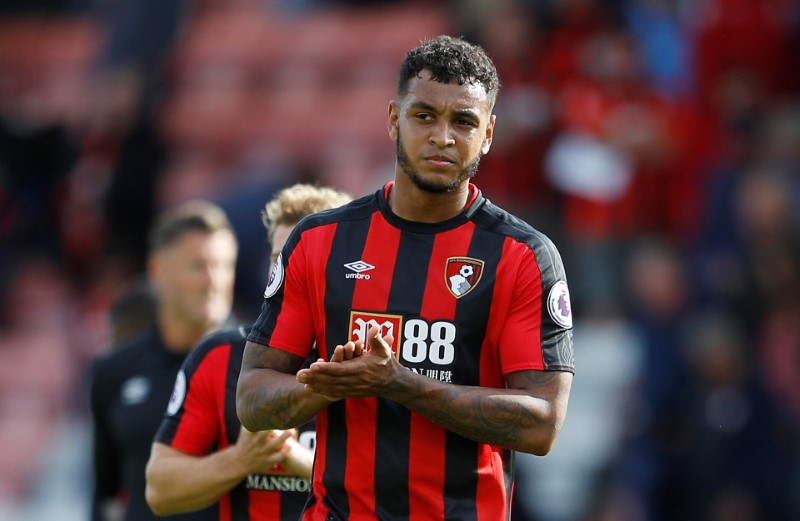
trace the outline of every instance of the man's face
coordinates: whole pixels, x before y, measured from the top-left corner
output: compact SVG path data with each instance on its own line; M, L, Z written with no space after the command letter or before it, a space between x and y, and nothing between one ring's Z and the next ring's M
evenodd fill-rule
M159 299L159 307L169 320L184 322L185 326L204 331L222 324L230 314L232 305L236 258L238 249L232 233L228 231L207 232L192 231L184 234L173 244L154 254L151 259L150 276Z
M423 70L418 77L410 80L407 94L400 100L389 104L389 136L396 141L398 174L409 176L414 184L423 191L434 193L452 191L476 174L480 157L490 149L495 119L491 114L490 101L482 86L474 84L441 83L430 79L430 71Z

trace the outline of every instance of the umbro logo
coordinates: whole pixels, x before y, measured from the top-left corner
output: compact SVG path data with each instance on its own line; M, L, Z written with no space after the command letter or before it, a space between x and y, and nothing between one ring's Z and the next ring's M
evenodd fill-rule
M370 275L362 272L370 271L376 267L361 260L356 261L344 264L343 266L355 273L346 273L344 278L351 279L370 279Z
M361 273L362 272L371 270L376 267L361 260L356 261L344 264L344 268L345 267L357 273Z

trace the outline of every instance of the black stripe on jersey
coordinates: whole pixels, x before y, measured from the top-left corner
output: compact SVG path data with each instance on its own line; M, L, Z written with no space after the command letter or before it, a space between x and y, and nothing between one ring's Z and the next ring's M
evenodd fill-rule
M231 520L250 520L249 507L249 491L246 485L247 480L245 479L233 488L230 492L230 498Z
M411 430L411 416L409 411L395 402L379 399L377 405L376 434L375 485L376 503L381 510L377 513L382 518L401 519L408 518L410 510L409 499L409 477L408 470ZM412 317L419 316L422 308L430 260L433 251L435 234L416 234L405 232L400 237L397 253L397 257L405 260L396 264L392 280L388 304L388 309ZM387 474L398 477L391 482L381 477Z
M511 512L515 472L516 452L508 449L502 449L502 458L504 470L504 474L506 487L505 491L507 500L506 501L506 521L511 519Z
M561 257L553 243L545 236L539 234L539 240L529 244L532 248L542 271L541 276L542 286L541 307L542 311L541 342L544 367L550 370L561 370L573 372L575 366L572 329L566 330L555 322L548 311L548 301L550 288L559 280L567 281Z
M444 506L445 520L455 520L464 521L477 519L477 508L476 501L468 502L463 499L468 497L476 498L478 482L477 468L478 452L477 443L446 429L445 434L446 453L445 461ZM454 480L460 485L457 489L454 485Z
M226 385L224 408L224 415L228 441L230 445L235 444L238 440L241 424L239 421L236 409L236 390L241 368L244 348L245 338L243 337L231 343L228 366L225 385Z
M371 212L365 212L363 207L360 212L360 218L340 222L334 235L326 267L325 310L339 309L344 301L352 303L355 287L356 279L346 279L344 264L359 260L363 253L371 223ZM338 507L338 514L344 518L349 517L349 504L347 496L344 491L331 486L334 483L344 483L347 457L347 433L345 413L345 400L331 403L328 407L329 425L341 426L341 428L327 430L327 448L323 484L332 503ZM345 343L349 339L343 337L349 326L347 314L343 313L326 314L326 343L329 355L336 345Z

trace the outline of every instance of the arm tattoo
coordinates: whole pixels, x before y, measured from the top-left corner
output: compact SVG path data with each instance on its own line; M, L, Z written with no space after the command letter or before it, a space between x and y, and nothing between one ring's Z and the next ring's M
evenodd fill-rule
M515 374L509 380L510 388L502 392L494 392L490 389L459 386L444 387L434 392L424 392L425 380L416 380L413 395L422 397L409 405L421 414L449 430L476 441L504 446L513 446L521 442L537 427L552 430L550 409L557 397L559 388L559 372L524 371ZM536 407L530 406L532 396L540 405Z
M267 348L261 357L262 367L288 374L295 374L300 368L303 362L302 358L279 349L271 348Z
M293 393L293 388L278 384L269 384L259 381L259 385L250 385L250 397L245 401L243 415L250 425L271 426L283 426L292 423L293 415L300 410L300 404L298 399ZM263 346L255 350L247 350L244 362L251 370L266 369L288 375L293 375L301 368L304 359L278 349L268 348Z

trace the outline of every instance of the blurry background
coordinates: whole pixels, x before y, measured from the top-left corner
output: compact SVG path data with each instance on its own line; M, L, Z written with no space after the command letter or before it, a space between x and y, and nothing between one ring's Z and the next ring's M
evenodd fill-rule
M237 284L236 314L246 322L258 315L268 254L258 212L276 189L298 180L317 181L361 195L375 190L393 176L394 150L384 122L401 58L423 38L442 33L462 35L484 46L496 61L502 82L493 150L483 161L476 182L490 199L523 217L556 240L567 266L575 315L576 380L566 425L552 454L545 458L519 456L516 521L658 520L800 520L800 2L793 0L468 0L414 1L296 0L3 0L0 4L0 520L87 520L90 487L89 422L83 387L87 361L108 349L108 307L142 272L146 233L154 213L191 197L211 198L229 211L242 243Z

